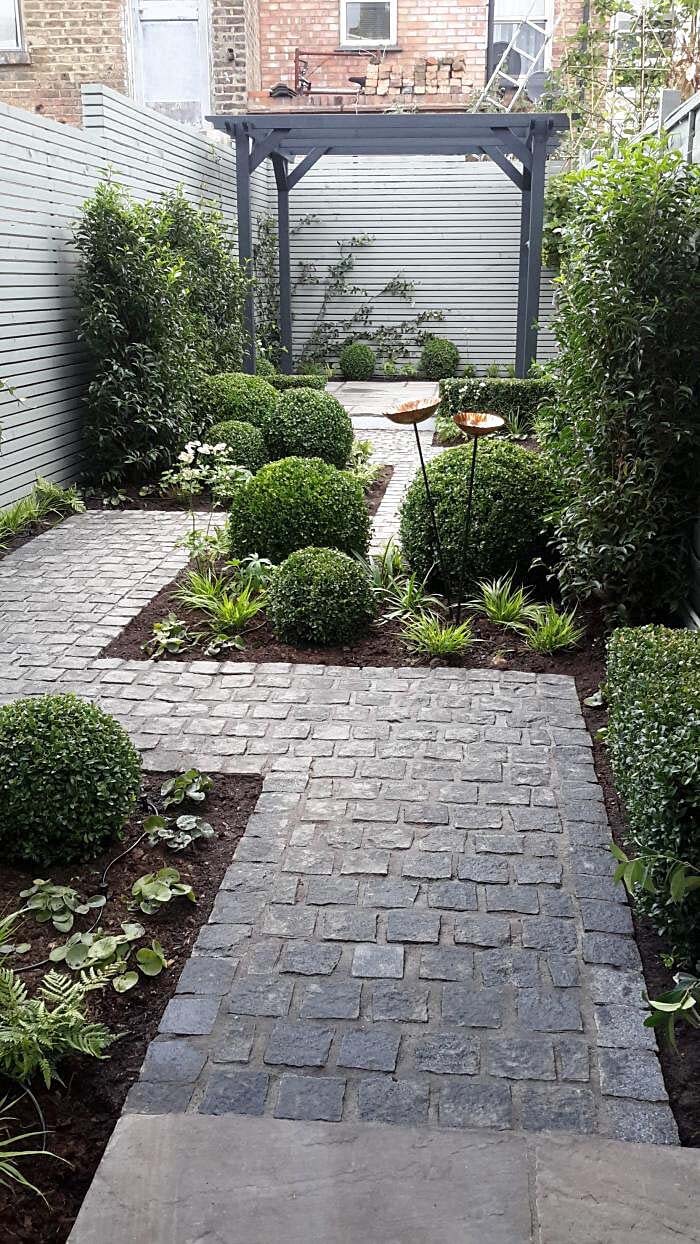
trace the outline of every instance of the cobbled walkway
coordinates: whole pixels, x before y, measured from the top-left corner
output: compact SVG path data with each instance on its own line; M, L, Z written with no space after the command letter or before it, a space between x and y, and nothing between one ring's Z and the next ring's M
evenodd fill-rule
M100 703L128 728L149 766L263 774L263 792L127 1103L128 1111L266 1114L287 1119L378 1121L424 1126L560 1129L662 1143L678 1142L651 1034L643 1025L643 980L628 907L611 880L610 834L573 682L569 677L427 668L378 669L306 665L148 662L101 659L98 652L185 563L173 544L185 527L182 514L94 512L72 518L0 561L0 696L5 701L22 694L72 689Z

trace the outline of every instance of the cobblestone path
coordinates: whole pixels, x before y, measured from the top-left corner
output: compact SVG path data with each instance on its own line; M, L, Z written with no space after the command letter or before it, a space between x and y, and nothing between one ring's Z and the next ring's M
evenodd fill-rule
M185 559L172 548L184 516L153 513L77 515L0 562L0 698L72 688L111 711L130 731L151 769L194 764L212 771L262 773L264 790L163 1022L127 1103L128 1111L267 1114L292 1119L384 1121L423 1126L560 1129L663 1143L678 1142L651 1034L643 1025L643 980L628 907L612 880L609 827L573 682L569 677L427 668L377 669L304 665L142 662L99 658L103 646L174 574Z

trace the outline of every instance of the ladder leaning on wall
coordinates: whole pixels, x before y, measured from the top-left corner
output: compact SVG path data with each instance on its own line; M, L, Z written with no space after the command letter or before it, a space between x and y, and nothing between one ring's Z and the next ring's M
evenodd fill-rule
M509 112L513 111L534 75L544 73L547 51L551 44L559 22L559 14L551 24L542 18L532 16L537 11L541 11L541 0L533 0L526 16L517 25L511 39L470 111L479 111L487 107L494 111ZM523 34L529 30L543 36L543 42L534 56L521 46ZM526 66L525 73L517 77L510 75L507 68L512 53L517 53L521 64ZM501 90L503 86L511 89L510 98L505 98Z

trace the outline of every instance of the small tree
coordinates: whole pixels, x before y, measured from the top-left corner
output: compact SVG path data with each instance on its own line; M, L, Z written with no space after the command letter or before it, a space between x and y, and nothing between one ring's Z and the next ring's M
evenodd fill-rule
M679 154L654 144L629 145L618 158L597 161L571 185L571 216L563 231L561 293L555 329L560 345L554 443L569 497L559 517L557 537L561 554L560 581L566 596L602 598L609 610L629 619L664 615L683 599L689 576L688 536L691 517L697 505L697 483L700 470L699 394L700 355L700 169L684 164Z

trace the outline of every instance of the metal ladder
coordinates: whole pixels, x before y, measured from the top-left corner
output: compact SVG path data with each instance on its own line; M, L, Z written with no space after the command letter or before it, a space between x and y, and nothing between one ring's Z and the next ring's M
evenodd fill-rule
M545 63L545 53L551 44L560 20L560 14L549 27L545 19L532 18L535 9L541 8L541 0L533 0L527 15L517 26L510 41L471 110L478 111L487 105L494 111L511 112L526 89L528 82L534 74L542 71ZM534 57L517 44L523 30L528 28L544 36L542 46ZM526 74L519 78L514 78L505 69L512 51L515 51L527 66ZM500 96L497 87L504 83L514 88L514 93L506 103Z

